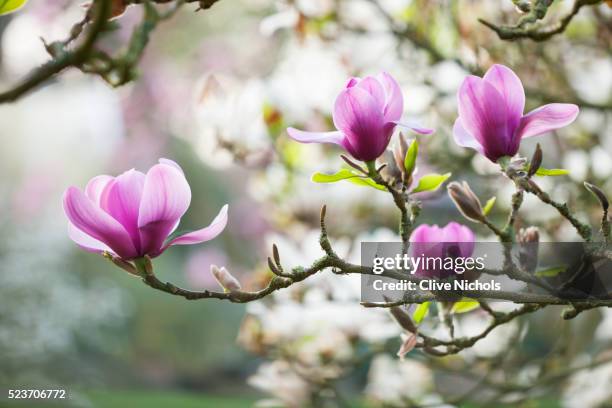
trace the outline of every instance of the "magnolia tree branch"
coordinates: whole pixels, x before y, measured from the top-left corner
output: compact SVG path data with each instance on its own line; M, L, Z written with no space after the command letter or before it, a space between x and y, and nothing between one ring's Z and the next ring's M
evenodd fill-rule
M557 290L551 287L543 280L516 267L507 252L507 260L502 271L485 271L495 275L506 275L513 279L538 286L547 293L474 290L462 291L460 297L476 300L489 319L487 326L477 335L455 338L453 318L447 311L449 300L433 292L405 293L402 299L396 301L374 302L361 302L365 308L388 308L401 327L409 333L411 341L409 348L417 348L432 356L440 357L459 353L485 338L496 328L524 315L530 314L551 305L564 305L568 307L561 314L562 319L572 319L583 311L601 307L612 307L612 299L598 298L575 301L564 296L566 289ZM274 276L265 288L255 291L243 291L233 276L225 284L223 279L217 278L226 291L193 291L181 288L169 282L164 282L156 276L150 258L146 257L137 260L132 264L111 257L116 264L142 279L145 284L157 290L189 300L208 299L218 299L238 303L244 303L258 300L306 279L329 268L336 274L353 274L372 275L415 282L426 279L394 270L387 270L380 274L375 274L373 268L349 263L338 256L331 246L325 221L326 209L323 205L320 217L320 234L319 243L324 255L307 267L297 266L286 272L281 262L281 256L276 245L272 249L272 255L268 260L268 265ZM590 228L578 222L564 205L554 202L544 193L530 185L530 177L536 172L531 168L524 174L511 165L502 165L503 172L518 184L504 231L499 230L500 241L504 243L509 234L514 234L514 226L522 201L523 191L535 194L544 202L554 207L578 229L587 241L591 239ZM426 302L436 302L442 313L439 320L450 329L450 339L431 336L418 326L404 309L403 305L422 304ZM368 173L375 182L386 187L401 213L399 230L412 227L412 220L408 219L406 203L409 198L402 192L397 190L380 173L373 163L368 163ZM509 313L494 310L488 302L494 300L511 302L522 305ZM403 250L407 250L407 239L403 244ZM460 203L455 195L455 204ZM476 217L473 212L467 212ZM486 220L484 214L481 219Z
M93 16L81 44L72 50L66 50L63 46L51 60L30 72L24 79L9 89L0 93L0 103L6 103L15 101L70 66L78 66L84 62L88 57L96 41L101 34L110 15L111 9L111 0L100 0L93 3L86 16ZM86 17L84 21L76 24L73 28L73 32L81 32L83 27L90 18ZM74 35L72 32L69 38L62 44L58 43L58 45L66 45L74 40Z
M510 166L504 168L505 174L516 184L517 191L513 197L512 213L516 214L522 202L522 191L525 191L535 196L542 202L555 208L560 215L571 223L581 237L587 242L592 242L592 230L590 226L577 219L572 213L566 203L557 202L551 198L549 194L541 190L537 184L530 179L532 175L523 171L518 171ZM512 221L516 215L511 215L509 221Z
M402 252L407 253L409 245L409 237L413 226L408 209L407 203L409 199L407 194L403 191L397 190L388 182L384 179L376 168L374 162L370 162L368 165L368 176L377 183L385 187L392 196L393 200L401 215L400 216L399 232L402 242ZM416 205L411 207L416 209Z
M513 180L517 189L513 195L510 210L503 228L498 228L488 218L479 200L466 183L461 184L454 182L448 185L449 194L456 206L467 219L485 225L495 233L504 247L504 267L500 270L486 270L481 273L498 276L502 275L541 289L537 292L533 291L513 292L505 290L464 290L450 297L426 290L413 293L405 292L402 298L396 301L372 302L362 302L363 306L369 308L388 308L403 329L411 333L410 349L416 347L433 356L443 356L457 353L472 346L485 337L494 329L524 315L530 314L548 306L559 305L568 306L561 314L563 319L572 319L584 311L600 307L612 307L612 295L576 300L575 291L570 286L582 269L578 268L568 282L559 288L555 288L531 271L524 270L522 261L515 265L509 246L516 240L515 226L523 200L524 193L533 194L544 203L553 207L574 226L585 241L592 242L592 228L577 219L566 205L553 200L530 179L540 168L542 153L539 144L530 162L523 159L511 160L504 158L499 160L501 173ZM107 255L117 266L142 279L145 284L157 290L190 300L207 299L225 300L236 303L244 303L259 300L281 289L287 288L327 269L338 275L351 274L368 275L418 283L429 278L410 274L397 270L386 270L379 274L371 267L354 264L342 259L334 250L330 241L325 220L327 206L323 206L320 216L320 233L319 244L324 255L307 267L298 266L287 270L283 267L280 254L275 244L272 248L272 256L267 259L269 268L273 275L266 287L256 291L242 290L240 283L225 269L212 272L224 291L191 291L161 280L156 276L150 257L138 258L132 263ZM367 184L379 190L383 189L391 196L400 214L399 232L402 239L402 251L407 254L410 236L420 204L406 191L412 182L411 174L417 150L415 141L414 149L399 148L405 168L401 178L401 188L396 187L399 179L391 171L385 175L380 170L391 163L384 163L377 168L374 162L366 162L367 170L345 157L346 162L375 184ZM454 324L450 307L453 303L467 298L476 303L490 318L485 329L477 335L466 337L454 337ZM440 312L440 322L449 327L450 339L434 337L424 333L402 307L406 305L430 303L435 302ZM521 306L510 312L500 312L491 307L488 301L507 301ZM586 185L600 202L607 218L608 201L602 191L594 185ZM530 232L520 231L519 240L538 244L537 230ZM601 254L612 259L612 255L604 250ZM610 227L602 221L602 228Z
M157 4L165 4L174 2L177 0L148 0L150 1L144 0L123 0L123 4L127 6L133 4L141 4L149 2ZM211 7L220 0L185 0L185 3L198 3L200 9L207 9Z
M529 12L520 19L515 26L498 26L483 19L478 19L479 22L496 32L499 38L503 40L515 40L527 38L536 41L545 41L557 34L564 32L568 25L579 12L582 7L598 5L603 0L575 0L572 10L558 21L547 26L543 26L538 22L543 19L554 0L536 0L534 5L530 7Z
M280 262L280 255L274 245L273 250L273 257L268 259L268 265L271 271L275 276L266 287L258 291L252 292L240 290L228 290L224 292L206 291L193 291L180 288L173 284L159 280L154 272L152 264L149 258L143 258L135 262L136 270L135 274L143 279L144 283L158 290L191 300L212 298L226 300L236 303L245 303L260 299L280 289L286 288L295 283L300 282L317 273L330 268L337 274L352 274L373 275L419 283L423 279L415 276L408 276L402 272L391 270L377 275L372 268L350 263L339 257L333 249L329 240L325 221L326 209L324 205L321 212L321 226L320 245L325 254L308 267L296 266L286 273ZM578 303L561 295L539 278L521 273L511 274L508 269L498 271L487 270L486 273L497 275L510 275L514 279L527 283L534 284L549 291L548 295L528 292L522 293L515 292L486 290L462 291L463 296L479 300L496 300L509 301L519 304L536 304L540 306L553 305L568 305L575 309L585 310L601 306L612 306L612 300L602 299L583 300ZM379 303L363 302L362 306L388 308L406 304L421 303L440 300L439 296L430 292L419 294L406 294L402 300L394 302Z
M124 0L122 5L141 4L144 8L142 21L133 31L131 37L124 51L112 56L96 48L96 43L103 34L110 29L112 13L116 5L113 0L94 0L86 12L85 17L74 25L67 39L49 44L44 44L51 58L48 62L34 69L24 78L4 91L0 92L0 103L8 103L13 102L33 91L59 74L64 70L71 67L79 69L85 73L97 75L113 86L119 86L131 81L136 77L137 65L148 43L150 35L160 22L172 17L184 3L199 3L199 9L208 9L219 0ZM159 12L153 4L170 4L174 5L166 12ZM69 48L73 43L77 43L75 47Z

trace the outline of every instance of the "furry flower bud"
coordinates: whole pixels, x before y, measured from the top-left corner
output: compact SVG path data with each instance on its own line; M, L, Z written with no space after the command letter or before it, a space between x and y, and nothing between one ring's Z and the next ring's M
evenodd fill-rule
M522 268L529 272L535 271L538 262L539 242L539 232L538 227L531 227L520 229L517 235L517 239L520 245L519 252L519 261Z
M473 192L465 180L463 183L451 182L447 187L449 195L461 213L467 218L476 222L481 222L485 220L485 218L481 204L477 196Z
M224 267L219 268L215 265L211 265L210 270L214 277L223 289L230 292L237 291L241 290L241 285L239 281Z

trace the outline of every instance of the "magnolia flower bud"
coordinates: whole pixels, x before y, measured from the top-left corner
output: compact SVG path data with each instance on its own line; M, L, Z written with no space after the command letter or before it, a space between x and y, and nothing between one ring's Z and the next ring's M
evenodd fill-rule
M520 245L519 250L519 261L522 268L529 272L535 271L538 263L539 239L539 232L538 227L531 227L520 229L517 235L517 239Z
M241 285L239 281L224 267L219 268L215 265L211 265L210 270L214 277L223 289L230 292L237 291L241 290Z
M542 160L543 156L540 144L538 143L535 150L531 160L527 175L529 177L535 175L537 171L540 167L542 163Z
M377 164L386 164L386 166L379 172L384 179L389 181L393 184L397 183L402 179L403 175L401 168L398 168L394 156L394 152L390 150L386 150L382 156L377 160Z
M531 9L531 2L527 0L518 0L514 2L516 9L519 13L528 13Z
M418 147L415 140L412 145L409 146L404 135L400 134L398 138L400 142L394 147L393 154L396 166L401 173L402 177L402 181L404 185L409 186L412 182L413 174L415 170L417 151L418 153Z
M539 241L539 231L537 227L533 227L524 228L520 229L519 233L518 234L518 241L521 243L538 243Z
M401 334L402 343L399 350L398 349L397 355L400 359L404 359L405 355L412 351L417 344L418 337L414 332L409 334Z
M476 222L483 222L485 219L481 204L478 198L473 192L465 180L464 183L452 182L447 186L448 194L462 214L469 219Z
M401 133L398 137L399 142L396 144L393 152L396 165L400 169L404 169L404 162L406 154L408 150L408 145L405 138Z
M409 314L400 307L396 306L390 308L390 312L399 325L405 330L411 333L417 333L417 328Z
M598 199L604 211L607 211L609 207L609 201L604 192L598 187L590 183L586 182L584 182L584 186Z

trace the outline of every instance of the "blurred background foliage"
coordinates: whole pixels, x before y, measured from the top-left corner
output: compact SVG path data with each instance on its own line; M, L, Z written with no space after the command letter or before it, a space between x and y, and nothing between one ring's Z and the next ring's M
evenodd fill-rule
M448 390L467 389L468 377L438 372L435 365L418 354L404 365L393 355L399 344L399 331L385 313L358 307L358 286L329 275L248 307L212 301L191 302L153 291L100 257L79 251L67 237L60 196L68 185L82 186L95 174L116 174L133 167L144 171L160 157L169 157L182 165L193 190L192 204L182 224L186 228L207 224L225 202L230 204L230 222L222 237L196 248L175 247L155 262L159 277L193 289L216 288L208 269L211 263L226 265L249 288L259 288L269 277L264 261L275 241L287 266L307 265L318 256L316 233L320 205L328 204L330 234L347 257L358 260L359 242L364 239L395 240L396 213L386 195L353 184L315 185L308 180L314 171L336 171L341 165L336 147L294 144L285 134L286 126L330 130L333 100L348 76L388 71L400 81L406 100L406 115L438 130L434 136L422 138L419 171L453 172L453 180L468 180L482 200L498 196L492 217L505 218L513 188L485 159L453 144L450 131L456 115L455 93L465 74L480 74L494 62L511 66L522 79L528 94L527 110L544 102L570 102L582 106L577 123L542 140L545 167L570 169L570 176L541 179L541 187L574 207L579 217L597 224L599 206L580 184L587 179L612 194L612 12L605 3L582 9L564 33L545 41L502 41L476 18L511 25L521 16L512 1L440 0L220 0L212 9L196 13L190 4L155 30L135 81L115 90L95 77L70 70L16 103L1 105L0 196L0 388L65 388L70 394L69 404L82 407L247 406L270 394L286 406L441 404ZM559 310L551 308L497 335L482 350L446 359L441 368L494 366L529 383L531 370L553 370L610 348L612 316L609 310L591 310L570 323L559 319ZM84 12L79 1L30 2L20 12L0 18L1 82L4 88L47 57L39 38L61 39ZM531 400L517 399L526 406L599 406L610 402L610 364L584 378L573 374ZM544 240L575 240L575 232L548 209L527 198L520 225L539 225ZM425 195L421 222L444 224L461 217L442 193ZM116 20L117 30L104 36L102 48L112 50L124 44L143 10L135 4ZM570 10L571 0L555 1L544 22L554 22ZM456 405L479 406L490 396L473 396ZM529 157L536 144L526 141L521 152ZM479 321L477 312L465 318L466 327ZM288 363L296 360L308 367L303 372ZM487 232L473 226L482 240L491 239Z

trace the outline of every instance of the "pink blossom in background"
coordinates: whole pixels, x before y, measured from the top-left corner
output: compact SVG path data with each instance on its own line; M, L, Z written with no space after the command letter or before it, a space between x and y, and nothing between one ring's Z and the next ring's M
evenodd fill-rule
M459 116L455 122L453 129L454 139L458 145L474 149L494 162L505 156L512 157L517 153L522 139L543 134L567 126L575 120L579 112L579 108L572 104L553 103L539 107L524 115L525 93L520 78L510 69L502 65L493 65L482 78L475 76L468 76L463 82L458 93Z
M33 170L30 174L26 175L12 195L12 211L15 217L23 222L30 220L34 217L42 215L49 198L53 195L56 188L57 175L55 169L56 167L47 166Z
M231 227L233 233L245 239L252 240L257 242L262 240L259 239L272 229L265 217L265 210L255 201L247 198L243 198L233 206L233 214L235 222Z
M374 160L383 154L397 125L405 126L419 133L426 134L431 134L433 130L400 122L404 106L402 92L396 80L387 73L383 72L375 77L369 76L362 79L358 78L351 78L347 83L344 90L339 94L335 102L333 113L334 124L338 130L330 132L308 132L291 128L287 129L289 136L298 142L307 143L333 143L341 146L357 160L368 161Z
M452 257L470 257L473 253L475 236L471 229L465 226L455 222L452 222L441 228L437 225L432 225L422 224L413 231L409 239L411 243L410 250L413 257L441 258ZM435 277L444 278L453 275L453 271L420 268L415 274L421 277Z
M222 232L227 223L227 204L223 207L217 216L208 227L168 239L178 226L181 218L188 209L191 199L191 190L182 170L174 161L161 159L146 174L132 169L116 177L104 175L98 176L89 181L84 192L75 187L69 187L64 194L63 203L65 213L69 220L69 237L85 250L99 253L107 251L126 260L138 258L145 256L157 257L172 245L188 245L200 243L213 239Z

